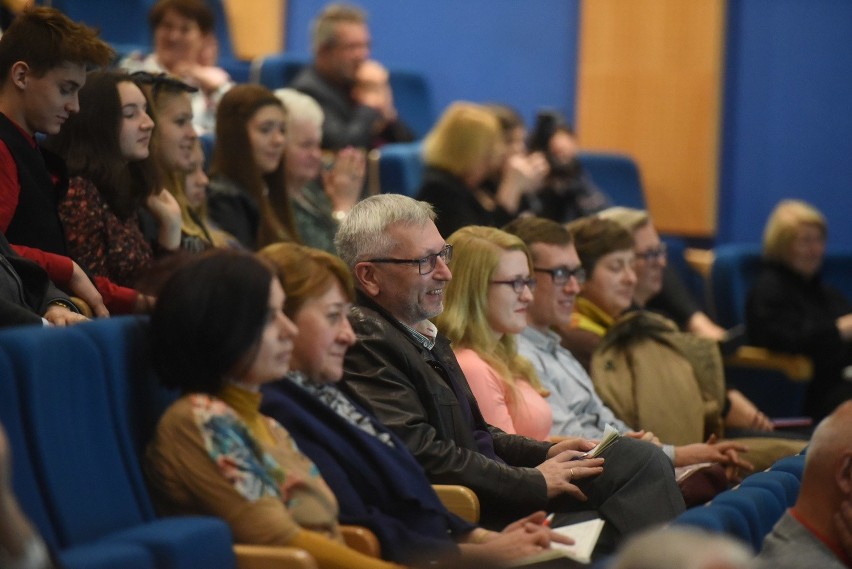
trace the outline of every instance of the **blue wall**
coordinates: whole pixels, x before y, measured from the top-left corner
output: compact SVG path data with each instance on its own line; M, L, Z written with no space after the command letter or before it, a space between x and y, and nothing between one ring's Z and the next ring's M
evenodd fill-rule
M572 120L575 104L579 0L431 0L427 2L401 2L397 0L355 0L369 15L369 24L373 40L373 57L391 66L408 68L422 72L427 76L433 88L435 109L438 114L452 101L461 99L482 102L500 102L510 104L519 110L528 122L534 118L536 110L542 107L556 108ZM298 53L310 53L309 28L311 20L327 2L323 0L288 0L286 50Z
M779 199L794 197L811 202L826 214L830 228L829 248L852 250L852 52L852 3L847 0L728 0L728 38L726 66L718 242L760 241L764 221Z

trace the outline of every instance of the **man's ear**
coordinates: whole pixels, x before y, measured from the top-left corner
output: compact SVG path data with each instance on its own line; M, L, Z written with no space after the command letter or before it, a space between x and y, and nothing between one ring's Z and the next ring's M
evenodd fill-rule
M372 298L379 294L381 288L375 268L371 263L366 262L362 262L356 264L353 270L354 277L360 289Z
M12 66L10 70L10 76L15 86L20 89L25 89L28 83L28 79L31 75L31 71L27 63L23 61L17 61Z
M843 495L847 497L852 496L852 451L845 451L838 462L836 474L836 482Z

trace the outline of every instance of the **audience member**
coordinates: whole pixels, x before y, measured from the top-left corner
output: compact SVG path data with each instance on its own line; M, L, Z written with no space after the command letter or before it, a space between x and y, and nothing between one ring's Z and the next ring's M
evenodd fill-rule
M205 161L204 152L200 140L196 139L193 144L190 163L190 170L185 176L183 182L175 196L181 208L182 224L182 248L197 251L205 250L215 247L225 247L240 248L241 246L234 237L219 228L208 218L207 195L209 179L204 169Z
M144 71L156 74L166 72L199 89L192 96L193 121L200 133L213 132L215 128L216 106L223 95L233 84L227 72L214 65L215 61L208 61L205 52L209 43L215 40L214 32L215 18L213 11L204 0L158 0L149 10L148 21L153 33L154 52L146 56L136 52L124 59L119 66L131 72Z
M672 319L682 328L695 334L716 340L723 340L726 336L726 331L715 323L702 311L673 266L668 263L666 244L660 238L647 211L617 206L599 212L600 217L614 220L631 233L634 239L635 263L634 267L637 277L634 299L636 306L659 312Z
M553 445L506 433L485 423L446 338L427 320L442 313L444 289L452 276L447 264L453 254L434 224L435 213L429 205L398 194L379 194L357 203L344 220L336 238L337 251L353 272L358 291L357 304L349 316L359 341L346 353L344 385L402 439L418 460L433 483L463 484L473 489L481 501L483 522L487 526L549 507L567 511L595 509L607 521L612 537L672 518L684 508L674 480L670 463L656 447L635 440L620 440L606 456L606 468L600 458L577 463L569 460L592 448L593 443L577 438Z
M28 324L40 324L47 323L61 326L87 320L72 303L67 295L56 288L42 268L32 261L22 258L13 249L0 231L0 327Z
M36 133L56 134L67 117L79 110L78 92L85 82L87 65L106 65L112 57L112 49L98 38L96 30L74 23L54 8L29 8L19 15L0 41L0 194L0 229L15 246L18 253L40 264L54 282L86 301L96 316L109 315L102 296L80 266L69 258L62 226L56 209L67 189L68 177L64 162L52 153L39 147L35 139Z
M151 344L153 363L164 384L180 390L183 394L164 414L147 449L146 473L157 509L164 515L214 515L223 518L230 526L235 542L262 545L289 545L307 550L323 568L387 568L395 566L353 551L343 544L337 520L337 501L312 462L300 452L287 431L275 421L260 414L260 385L282 378L288 370L296 327L283 313L285 295L277 277L267 265L247 253L213 249L176 271L163 286L151 317Z
M455 102L447 109L425 139L423 150L424 170L422 184L416 198L432 204L438 215L437 226L442 235L449 235L458 229L467 225L501 226L511 220L518 212L524 192L534 190L534 185L500 184L495 191L484 187L485 183L501 170L506 152L504 137L497 117L483 106L465 102Z
M603 211L598 215L602 218L611 219L633 235L634 243L634 269L637 278L633 297L634 307L641 308L650 307L650 300L667 294L666 286L673 285L676 294L672 295L681 299L672 298L666 305L692 305L689 295L676 273L668 266L666 258L666 248L653 226L651 218L645 211L621 207L613 207ZM764 414L738 390L730 389L727 391L728 403L728 411L725 416L726 427L756 431L770 431L774 428L768 417ZM701 312L693 312L688 321L689 332L718 341L726 333ZM675 310L682 314L689 310Z
M485 107L496 116L499 121L505 144L505 151L502 163L483 184L483 188L494 194L503 192L520 193L522 197L517 211L526 213L540 209L537 196L550 169L545 155L541 152L528 152L526 145L527 132L523 120L516 110L508 106L499 104L490 104Z
M751 569L753 556L746 545L730 537L720 534L713 534L696 529L681 527L666 527L648 531L636 536L626 543L610 566L610 569Z
M313 63L301 71L289 86L313 97L323 109L325 116L322 139L323 148L335 151L351 146L358 148L372 148L384 142L405 142L413 140L414 136L398 117L394 108L386 71L374 62L368 63L371 42L366 15L361 9L349 4L335 3L326 6L313 23L311 32L312 40ZM360 70L366 62L368 68Z
M810 357L814 366L813 380L809 383L804 406L805 413L818 420L826 415L839 403L852 398L852 383L849 379L852 362L852 303L838 291L822 281L820 271L824 259L827 236L827 224L822 214L812 206L799 200L784 200L777 205L766 224L763 241L763 262L746 304L747 333L751 343L778 351L804 354Z
M554 420L549 434L557 436L581 436L593 439L602 438L607 423L631 437L646 437L648 433L636 432L608 408L598 394L590 376L571 353L559 344L559 336L552 329L566 325L570 321L576 296L585 280L585 274L568 230L552 220L534 217L524 217L514 221L504 228L506 232L518 236L528 248L538 285L526 312L525 326L517 338L517 352L532 363L533 369L549 394L548 400ZM663 445L663 450L677 468L704 462L713 462L750 469L752 465L738 455L747 448L735 442L714 442L696 443L677 446ZM682 486L686 495L691 488Z
M15 496L12 484L11 450L2 424L0 424L0 567L11 569L51 569L53 565L44 542L22 510Z
M114 72L95 72L90 75L86 84L80 91L80 112L71 116L61 131L48 137L45 143L47 147L64 158L72 176L67 194L59 205L59 212L70 254L91 274L104 277L121 286L132 287L150 266L155 254L178 250L180 243L180 214L178 204L168 190L158 187L149 149L154 123L148 113L147 101L143 93L127 74ZM153 245L144 237L139 220L141 207L146 207L156 222L156 240Z
M845 402L820 423L814 432L807 453L799 494L794 506L787 511L764 540L762 549L757 558L757 569L781 569L805 567L842 568L852 566L852 553L848 539L849 525L849 501L852 494L852 402Z
M280 100L269 90L259 85L247 84L234 87L222 99L219 106L216 128L216 140L211 167L208 205L211 219L223 229L232 235L245 247L252 250L277 241L290 240L299 241L291 205L285 190L285 170L283 156L286 140L286 111Z
M595 216L575 221L569 225L578 255L588 276L577 297L570 323L558 329L563 345L582 363L595 382L596 391L616 415L640 428L650 429L668 441L682 444L699 443L712 434L735 436L749 448L749 461L758 469L766 467L779 458L800 451L806 442L781 436L760 440L771 433L753 431L766 428L766 419L746 397L736 390L727 390L718 347L715 341L679 332L675 325L662 317L642 311L626 312L631 305L636 283L634 241L630 233L615 221ZM593 366L592 356L603 349L615 346L621 365L599 356ZM738 478L734 469L729 469L729 477Z
M515 336L526 327L526 316L536 284L525 246L521 240L498 229L480 226L467 226L450 235L447 241L454 252L453 279L446 285L444 310L435 320L438 330L450 340L456 358L486 422L510 434L519 434L538 440L548 440L552 424L552 412L547 400L548 392L542 385L530 362L517 353Z
M282 102L287 110L287 139L284 155L284 163L287 193L290 199L300 240L306 245L334 253L334 235L342 218L360 197L364 182L366 163L363 151L350 147L338 151L331 165L324 169L320 144L324 115L322 110L313 98L293 89L276 89L275 94Z
M532 213L562 223L566 223L599 212L610 204L610 198L596 186L584 170L578 158L579 146L574 130L557 113L546 111L538 114L528 145L530 150L544 152L550 167L549 174L531 204Z
M400 562L420 564L431 563L455 553L491 555L495 559L509 560L533 554L546 545L549 533L542 524L545 512L539 512L513 525L503 534L488 531L465 522L447 511L439 500L420 466L402 442L366 410L337 387L343 373L343 356L356 339L346 315L354 298L353 278L345 264L333 254L291 243L281 243L266 247L258 254L275 266L283 283L286 296L285 313L299 328L287 379L264 385L261 412L283 423L302 451L316 463L340 504L340 522L368 527L379 537L383 557Z

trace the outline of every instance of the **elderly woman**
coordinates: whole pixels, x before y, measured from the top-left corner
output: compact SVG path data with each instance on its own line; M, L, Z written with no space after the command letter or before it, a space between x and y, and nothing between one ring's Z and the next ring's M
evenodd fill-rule
M299 332L295 339L291 370L286 379L265 385L262 412L281 421L293 436L301 449L314 460L340 502L340 521L369 527L380 539L384 556L395 561L422 563L435 560L460 551L464 554L477 553L508 561L529 554L548 544L550 532L542 530L543 513L538 513L513 524L502 533L491 532L468 523L448 512L438 499L419 464L404 444L367 411L336 386L343 374L343 355L356 340L346 316L354 298L354 288L350 271L338 257L322 251L290 243L281 243L266 248L258 254L278 268L286 293L285 313L298 325Z
M247 253L213 249L176 271L164 284L151 317L150 337L153 363L165 386L178 389L183 395L166 410L147 449L146 473L158 511L168 515L216 515L226 520L237 543L292 546L306 549L322 567L347 568L391 568L391 564L355 552L343 545L337 519L337 501L313 463L301 453L288 432L279 423L260 413L260 386L286 375L293 352L296 327L283 312L285 295L279 279L265 263Z
M360 197L365 175L365 157L363 152L351 147L344 148L328 158L332 161L327 168L323 168L323 154L320 146L324 116L322 109L313 98L293 89L277 89L275 93L287 110L287 136L284 153L285 183L300 240L306 245L334 253L334 236L340 221Z
M119 66L132 72L145 71L153 74L166 73L180 78L198 89L192 96L194 124L201 133L212 132L215 126L216 107L223 94L233 85L227 72L213 64L209 53L215 53L214 13L204 0L158 0L151 8L148 15L149 24L153 32L154 52L146 56L135 53L124 59Z
M820 272L825 252L827 226L824 216L813 206L799 200L785 200L778 204L767 222L763 240L763 264L746 303L746 321L749 338L752 343L775 350L808 355L814 363L814 379L809 385L804 407L805 413L818 420L832 411L839 403L852 397L852 384L844 373L852 363L852 304L838 291L822 282Z
M436 224L441 234L446 236L466 225L501 226L517 216L523 195L537 189L536 177L501 175L499 184L489 185L494 176L499 176L508 163L506 144L500 122L495 114L486 107L466 102L455 102L447 109L424 141L423 156L425 167L422 184L416 199L431 203L438 214ZM543 163L538 167L547 168Z

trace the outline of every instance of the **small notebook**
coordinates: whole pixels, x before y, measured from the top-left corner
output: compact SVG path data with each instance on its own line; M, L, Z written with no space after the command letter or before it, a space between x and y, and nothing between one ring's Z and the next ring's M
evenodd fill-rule
M550 547L537 554L519 559L508 565L513 567L532 564L562 557L569 558L582 563L590 563L592 553L605 523L603 519L598 518L552 529L552 531L565 535L573 539L575 543L570 545L552 542Z
M596 458L622 436L612 425L608 424L605 427L604 435L596 446L589 451L581 455L576 456L571 460L580 460L590 458Z

